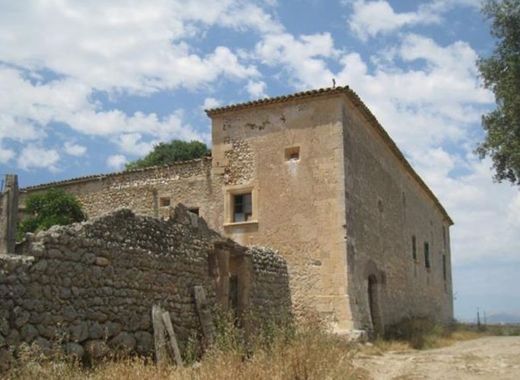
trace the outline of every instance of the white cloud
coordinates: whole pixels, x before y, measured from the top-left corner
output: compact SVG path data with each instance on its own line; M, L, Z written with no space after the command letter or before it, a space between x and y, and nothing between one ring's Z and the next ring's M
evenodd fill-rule
M328 68L325 59L338 56L338 52L334 47L334 42L330 33L324 33L309 35L302 35L296 38L292 35L287 33L281 34L268 34L257 44L255 49L257 57L266 65L284 67L292 75L289 79L294 81L294 86L299 88L304 87L318 87L324 84L330 85L333 77L332 73Z
M232 28L260 30L268 29L279 30L280 26L258 6L233 0L215 2L207 0L179 1L150 0L146 2L134 3L130 7L125 1L113 1L80 3L69 1L51 2L21 1L5 5L0 15L0 60L30 70L48 69L60 75L80 81L89 88L108 91L151 92L163 89L173 89L181 86L193 88L209 83L221 75L242 78L258 75L255 68L243 65L227 47L219 46L206 55L199 55L184 41L208 27L218 25Z
M390 32L401 28L406 25L411 25L419 23L434 23L439 21L438 17L428 13L412 12L396 13L388 2L384 0L371 1L359 0L353 3L353 13L349 21L349 27L356 35L365 40L378 34Z
M12 140L25 144L42 145L45 137L53 133L57 122L85 135L101 136L117 144L124 153L143 154L156 142L170 138L209 139L209 134L196 132L194 128L182 122L182 116L177 110L161 118L153 113L140 113L128 114L117 108L105 109L95 96L99 90L115 101L128 94L146 96L159 91L170 91L182 87L193 91L207 87L222 78L248 83L260 77L256 67L228 47L218 46L203 52L191 46L190 41L201 38L212 27L218 26L240 31L281 32L284 28L259 5L239 0L224 0L217 2L206 0L178 1L153 0L129 5L126 1L112 0L101 3L91 2L21 0L23 1L2 4L0 14L0 139L0 145ZM78 155L82 153L79 147L65 146L65 153ZM13 157L14 150L8 149L1 155L5 161Z
M249 81L246 87L246 89L249 94L252 98L262 98L267 97L266 92L266 83L262 81Z
M493 184L489 161L480 162L471 152L482 134L476 128L480 122L480 115L489 109L493 101L493 95L480 87L475 66L477 55L468 44L461 41L442 46L429 38L413 34L403 36L396 44L372 61L371 67L358 53L344 53L339 56L340 70L333 73L326 60L339 55L332 43L325 49L307 49L303 40L289 36L278 38L271 36L257 46L257 53L268 62L280 65L297 87L310 87L329 86L331 77L335 77L340 85L348 84L357 92L410 160L413 166L440 199L456 223L452 231L453 257L456 264L488 258L518 259L520 248L517 235L520 228L516 215L519 207L518 191L506 184ZM301 69L310 63L319 70Z
M479 7L480 0L434 0L418 6L417 10L408 12L399 13L395 11L387 0L355 0L349 3L352 5L352 13L349 18L348 23L350 30L363 40L366 40L371 37L396 31L406 26L435 24L443 22L443 14L453 8L459 6Z
M111 168L111 169L118 170L122 169L127 162L127 158L123 155L112 155L107 158L106 162L107 166Z
M0 164L4 164L8 162L15 157L15 153L14 151L10 149L6 149L0 146Z
M221 104L221 103L218 99L211 97L207 97L209 98L205 98L202 106L202 110L205 110L215 108L220 106Z
M21 169L25 170L29 170L35 168L43 168L48 169L52 171L58 171L56 165L60 157L57 151L53 149L46 149L35 145L29 144L22 150L18 158L18 165Z
M491 163L487 160L482 162L474 158L468 162L470 169L468 174L456 177L442 176L434 177L426 176L431 186L443 201L456 223L452 230L452 242L453 260L458 265L487 260L520 261L520 241L517 236L520 229L520 220L513 216L519 209L514 200L518 201L518 189L507 184L497 184L492 181Z
M84 155L86 153L87 149L86 147L69 141L66 141L64 145L64 149L66 153L73 156L80 157Z
M424 149L437 146L445 142L457 143L468 140L474 133L474 125L480 121L480 114L489 107L493 100L492 94L479 86L475 67L476 53L467 43L456 42L446 46L439 45L431 39L415 35L406 35L396 49L391 61L387 61L370 72L367 65L357 53L346 54L341 59L343 67L336 75L340 84L349 84L357 91L402 148L411 156L419 156ZM412 64L409 68L403 67L401 61Z

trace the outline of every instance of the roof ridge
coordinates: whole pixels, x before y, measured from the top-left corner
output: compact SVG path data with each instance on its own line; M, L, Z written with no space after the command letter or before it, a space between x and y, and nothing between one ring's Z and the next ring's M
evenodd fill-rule
M63 180L56 181L35 185L25 187L20 189L21 192L35 190L42 188L46 188L54 186L59 186L71 183L80 182L97 179L100 180L110 177L148 171L178 166L191 163L200 162L204 160L212 160L212 156L204 156L204 157L181 161L177 161L169 164L157 165L141 168L98 174L87 175Z
M259 105L285 102L289 100L320 95L331 94L352 91L347 84L346 86L339 86L309 90L302 91L287 95L282 95L274 97L266 97L255 100L227 105L204 110L208 116L220 113L239 109L248 108Z

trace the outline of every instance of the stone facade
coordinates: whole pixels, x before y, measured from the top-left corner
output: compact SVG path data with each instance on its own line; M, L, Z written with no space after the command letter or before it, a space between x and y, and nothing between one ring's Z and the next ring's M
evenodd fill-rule
M339 333L360 329L377 330L406 316L425 315L444 322L453 318L449 231L452 221L437 199L415 172L374 117L353 91L347 86L301 93L219 108L207 111L212 120L212 158L162 167L116 174L83 178L25 189L27 194L57 185L77 195L90 216L124 206L146 215L164 216L162 205L183 202L203 216L211 227L242 245L270 246L278 250L287 259L294 312L299 315L316 310ZM250 209L237 220L236 209L246 194L252 202Z
M36 344L45 351L58 345L70 354L89 357L101 355L111 349L148 355L153 352L153 335L151 319L152 305L159 305L169 312L182 349L189 339L200 335L200 324L193 297L193 286L202 286L211 305L217 307L217 298L229 300L230 288L223 292L217 286L219 279L227 279L235 275L243 277L244 282L237 291L247 288L249 293L239 295L244 306L254 315L287 315L291 309L286 262L271 250L264 248L243 248L209 229L203 220L179 205L170 219L166 221L144 216L135 216L130 210L122 209L80 224L57 226L36 235L29 234L26 241L17 246L17 255L0 255L0 366L5 363L9 350L18 347L21 343ZM240 273L227 262L220 260L221 267L210 270L216 250L247 264ZM221 307L228 308L227 303L221 303Z

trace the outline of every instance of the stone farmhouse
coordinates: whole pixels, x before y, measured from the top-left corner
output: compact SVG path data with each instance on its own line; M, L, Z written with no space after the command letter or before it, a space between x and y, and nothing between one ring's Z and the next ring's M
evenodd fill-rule
M336 87L298 93L206 110L212 121L212 157L165 166L77 178L23 189L20 195L22 205L27 195L53 187L59 187L76 195L90 218L124 207L144 216L168 217L170 206L182 203L206 220L211 228L242 245L267 246L278 250L288 263L292 305L296 316L314 311L327 320L338 334L358 329L382 331L384 327L408 316L428 316L445 323L453 319L450 238L449 227L454 223L437 198L414 170L372 113L350 87Z

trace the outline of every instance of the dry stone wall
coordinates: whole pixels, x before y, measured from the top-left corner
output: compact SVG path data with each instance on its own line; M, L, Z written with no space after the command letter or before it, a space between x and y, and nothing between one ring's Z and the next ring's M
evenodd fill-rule
M222 213L221 188L222 184L220 178L211 175L211 158L203 158L190 161L176 163L172 165L154 167L109 174L86 177L22 189L20 196L20 202L22 209L28 195L47 190L53 187L58 187L76 196L89 218L96 217L120 208L128 208L141 215L168 217L169 206L181 203L187 206L199 209L200 214L211 226L219 226Z
M200 336L200 324L193 298L193 287L198 284L204 287L210 304L215 305L214 281L208 268L208 255L213 249L215 242L227 240L208 228L205 221L178 205L171 219L167 221L144 216L136 216L130 210L122 209L84 223L55 227L35 235L28 235L28 239L18 247L17 255L3 255L0 259L0 355L4 365L11 352L23 343L36 344L47 351L57 344L67 353L82 357L102 356L110 350L121 350L146 355L153 353L151 310L156 303L170 312L174 328L183 349L190 337ZM245 252L254 258L251 299L253 306L258 305L259 309L276 315L291 307L287 283L287 269L284 260L268 249L256 248Z

